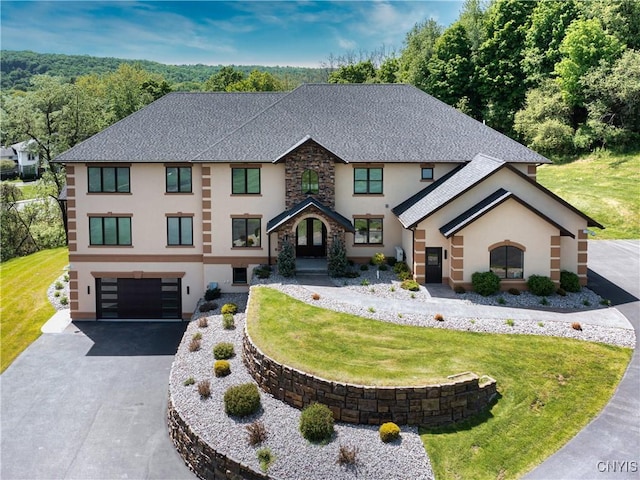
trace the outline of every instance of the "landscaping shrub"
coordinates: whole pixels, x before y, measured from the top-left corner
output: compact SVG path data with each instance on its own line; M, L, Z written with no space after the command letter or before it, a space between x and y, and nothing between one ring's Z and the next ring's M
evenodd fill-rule
M271 271L271 267L268 265L260 265L260 266L254 268L254 274L260 279L265 279L270 277Z
M382 424L379 429L380 438L383 442L387 443L396 440L400 435L400 428L395 423L391 422L387 422Z
M418 283L414 280L410 279L407 279L402 281L401 285L400 285L403 289L411 291L419 291L420 287Z
M443 320L444 322L444 316L440 313L436 313L434 316L434 320L442 322Z
M263 422L258 420L253 422L245 427L248 434L248 443L253 446L258 445L265 441L268 435L266 428Z
M206 317L200 317L198 320L198 327L203 328L209 327L208 326L208 318Z
M275 459L274 455L269 448L263 448L257 451L257 455L260 465L261 471L266 472Z
M195 384L195 379L192 377L188 377L188 378L184 380L183 385L185 386L189 386Z
M389 256L391 257L386 257L386 263L389 267L393 268L398 261L397 260L394 256Z
M257 412L260 407L260 395L257 386L253 383L247 383L229 387L226 391L224 395L225 412L229 415L239 417L247 416Z
M223 329L227 330L231 330L235 328L234 314L227 313L223 314L223 318L222 321L223 325Z
M560 287L566 291L576 293L581 291L581 287L578 275L575 273L564 270L560 271Z
M366 279L364 279L359 283L363 286L369 286L370 284L370 282Z
M68 303L68 298L65 296L60 297L60 301L59 299L61 305L67 305Z
M312 295L312 299L317 301L318 300L320 299L320 295L317 293L313 293Z
M234 347L232 343L226 342L220 342L213 347L213 352L215 360L225 360L230 358L234 356Z
M401 262L397 262L393 265L393 269L394 273L398 274L402 272L410 272L410 269L408 265L403 261L399 261Z
M368 271L369 269L369 265L367 264L363 264L360 266L360 270L363 271Z
M373 265L380 266L386 263L386 256L382 253L377 253L373 255L373 256L370 263Z
M55 284L55 288L56 290L60 290L64 288L63 284L59 281L58 280Z
M230 367L230 363L226 360L217 360L214 364L214 373L216 377L223 377L229 375L231 372Z
M201 346L201 340L198 338L192 338L190 342L188 347L190 352L194 352L200 350Z
M206 398L210 397L211 393L210 384L209 380L203 380L198 383L197 389L202 398Z
M59 291L55 291L54 293L54 297L60 297L60 293Z
M332 277L343 277L348 269L349 266L344 245L340 239L336 239L329 250L327 256L327 264L328 274Z
M206 301L210 301L219 298L221 294L220 289L221 288L215 287L217 288L207 289L205 292L205 299Z
M553 294L556 289L554 282L547 276L535 275L531 275L527 281L527 285L529 289L534 295L541 296L548 296Z
M355 465L357 461L357 454L359 450L358 447L352 447L341 445L339 447L338 457L336 463L339 465Z
M513 287L508 289L508 293L515 296L519 296L521 292L520 291L519 289Z
M222 306L221 311L222 314L230 314L235 315L237 312L238 308L236 304L232 303L227 303Z
M295 273L295 252L293 247L291 243L287 241L284 241L280 250L277 261L277 266L279 274L285 277L292 277Z
M567 295L567 294L566 290L561 287L560 287L556 290L556 294L560 295L558 296L563 296L563 297Z
M325 405L317 403L313 403L303 409L300 419L300 431L305 439L312 442L321 442L329 440L332 436L334 431L334 419L331 410Z
M214 302L210 301L206 301L200 305L199 310L201 312L206 312L215 310L217 308L217 304Z
M499 291L500 287L500 278L494 273L490 271L485 272L476 272L472 274L472 280L473 290L479 294L483 296L488 296L493 294Z
M199 340L203 339L202 338L202 333L200 332L195 332L197 333L193 334L192 339Z
M458 294L463 294L467 291L466 290L463 286L459 285L458 285L454 287L454 292Z
M575 330L582 331L582 328L580 323L578 322L573 322L571 325L571 327Z

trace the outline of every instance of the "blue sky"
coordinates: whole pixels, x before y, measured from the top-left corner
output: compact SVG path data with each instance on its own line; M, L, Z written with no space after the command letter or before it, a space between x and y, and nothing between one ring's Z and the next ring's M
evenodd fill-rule
M339 55L349 52L370 52L383 47L401 50L406 33L417 23L431 17L446 27L457 19L463 0L417 1L210 1L181 2L167 1L110 2L92 1L13 1L1 0L0 5L1 48L12 50L31 50L42 53L82 54L133 59L145 59L174 64L239 64L318 66L332 54Z

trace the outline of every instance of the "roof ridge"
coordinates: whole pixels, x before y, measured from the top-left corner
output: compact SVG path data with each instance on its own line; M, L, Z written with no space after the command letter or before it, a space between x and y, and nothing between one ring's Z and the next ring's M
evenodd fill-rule
M226 135L219 139L215 142L200 152L193 156L192 161L197 159L223 141L228 138L266 112L272 108L277 104L281 102L287 98L293 93L304 86L306 84L302 84L297 87L293 90L286 92L274 102L270 105L260 111L252 117L231 131ZM247 93L258 93L256 92L244 92ZM273 93L279 93L277 92L270 92ZM226 93L232 93L231 91Z

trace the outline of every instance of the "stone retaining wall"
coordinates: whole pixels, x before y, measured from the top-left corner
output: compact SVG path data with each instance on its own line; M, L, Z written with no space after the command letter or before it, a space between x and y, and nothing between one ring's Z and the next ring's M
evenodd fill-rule
M168 421L169 433L178 452L192 471L201 479L208 480L267 480L271 477L255 471L246 466L231 459L214 450L210 445L198 437L175 409L171 398L169 398L168 413Z
M399 424L434 426L447 424L461 420L479 413L487 408L497 393L495 380L484 376L482 384L476 374L469 372L449 377L452 382L416 387L391 387L354 385L326 380L278 363L259 350L252 341L245 328L243 340L243 360L250 374L262 389L276 398L296 408L300 409L314 402L325 404L332 409L336 421L349 423L378 425L390 421Z

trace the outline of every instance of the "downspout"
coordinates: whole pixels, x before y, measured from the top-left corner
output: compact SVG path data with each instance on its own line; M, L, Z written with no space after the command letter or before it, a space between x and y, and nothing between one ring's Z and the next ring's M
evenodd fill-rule
M270 267L271 263L271 231L268 235L268 263L267 263Z

